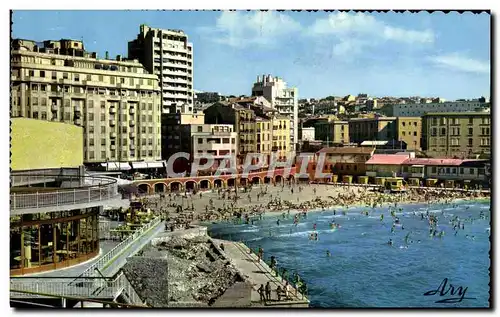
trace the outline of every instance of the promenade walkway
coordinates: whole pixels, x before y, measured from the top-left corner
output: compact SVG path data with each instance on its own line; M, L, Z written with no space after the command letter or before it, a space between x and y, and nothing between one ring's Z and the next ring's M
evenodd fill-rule
M274 273L266 263L257 259L257 255L251 253L249 248L244 243L216 239L212 239L217 245L224 244L224 251L231 262L253 285L251 299L253 307L260 306L299 307L309 307L309 300L290 285L289 299L285 299L282 297L281 302L277 300L276 290L278 286L285 287L285 282L281 277L277 277L275 271ZM261 284L266 285L269 280L272 290L271 301L265 303L260 301L260 294L257 292Z

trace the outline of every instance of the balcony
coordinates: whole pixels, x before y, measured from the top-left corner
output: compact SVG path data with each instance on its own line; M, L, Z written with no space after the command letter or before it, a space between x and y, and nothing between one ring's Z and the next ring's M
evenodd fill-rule
M110 126L115 126L116 124L116 120L113 119L109 121Z
M110 112L111 114L115 114L116 113L116 109L113 105L113 107L110 107Z
M57 111L58 109L58 105L54 104L51 106L51 110L53 111Z
M75 113L76 112L80 112L81 110L81 109L80 105L76 105L74 108Z
M129 123L130 126L135 126L136 122L135 124L135 120L130 120Z
M111 151L112 150L116 150L116 146L117 145L113 144L111 145L110 146Z
M25 187L23 186L11 188L10 201L10 206L11 214L22 214L31 212L30 209L49 209L49 211L55 211L75 208L75 205L102 205L105 200L117 198L118 194L116 180L107 177L64 175L58 174L54 174L52 179L56 179L58 183L69 184L70 187L62 187L47 191L45 187L43 191L35 191L33 187ZM11 176L12 184L18 183L15 178L32 177L36 178L42 172L38 171L31 173L22 173ZM49 175L42 175L49 181L54 181L46 177Z
M375 177L377 176L377 172L375 171L366 171L366 176L371 177Z
M134 144L130 144L129 148L131 149L129 150L135 150L135 145Z
M110 138L114 138L113 139L117 137L117 136L116 132L111 132L110 134Z
M135 107L134 109L133 107L129 109L129 114L133 115L134 113L135 115Z
M134 132L130 132L129 135L130 139L135 139L136 136Z

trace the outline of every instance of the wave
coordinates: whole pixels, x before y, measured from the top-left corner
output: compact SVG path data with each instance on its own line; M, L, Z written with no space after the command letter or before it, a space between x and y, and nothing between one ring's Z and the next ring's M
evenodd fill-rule
M244 229L246 230L241 230L238 232L243 233L256 232L260 232L260 229Z

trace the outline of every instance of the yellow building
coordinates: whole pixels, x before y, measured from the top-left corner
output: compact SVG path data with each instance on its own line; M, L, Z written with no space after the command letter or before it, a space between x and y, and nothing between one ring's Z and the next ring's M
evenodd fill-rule
M373 118L353 118L349 120L349 128L350 142L361 143L364 141L404 141L407 145L407 149L412 150L420 150L421 126L421 117L375 117Z
M291 121L289 117L284 115L277 114L273 117L272 122L273 129L272 132L272 151L277 152L277 156L279 160L286 160L287 154L293 150L291 146L291 128L290 130Z
M40 120L24 118L11 118L11 169L15 171L33 170L55 168L80 167L83 163L83 128L71 124L58 122L49 122Z
M82 42L70 40L46 41L41 44L26 40L13 40L11 48L11 116L63 122L83 127L83 157L85 163L152 161L160 159L160 131L161 99L157 76L148 73L137 60L123 60L119 55L116 60L98 59L96 54L85 51Z
M266 161L268 165L271 153L272 126L272 122L270 118L262 116L256 116L255 128L256 136L256 153L261 153L265 155Z
M347 121L335 120L321 120L314 125L315 129L315 135L317 140L321 140L327 142L327 146L345 144L349 144L349 124Z
M407 149L412 150L421 150L421 141L422 121L421 117L397 117L397 141L404 141L407 145Z
M423 116L422 141L423 141L422 148L428 155L436 157L446 157L473 158L479 155L490 155L491 151L491 114L488 112L449 112L447 113L428 113Z

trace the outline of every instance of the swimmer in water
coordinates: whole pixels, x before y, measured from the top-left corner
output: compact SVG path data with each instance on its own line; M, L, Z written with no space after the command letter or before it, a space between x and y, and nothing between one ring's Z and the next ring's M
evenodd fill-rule
M281 225L280 224L280 219L277 219L277 226Z
M389 247L390 246L393 246L393 242L391 238L388 242Z
M327 257L331 257L331 254L329 250L326 250L326 255Z
M408 244L408 240L411 232L409 233L405 236L404 242L405 240L405 244Z
M316 230L316 226L317 227L315 222L313 225L313 230Z
M382 215L381 213L380 220L381 221L383 221L384 217L383 213Z

